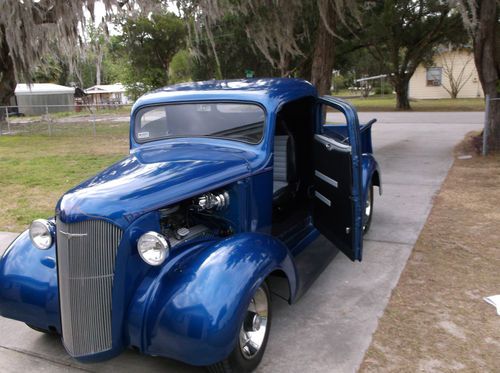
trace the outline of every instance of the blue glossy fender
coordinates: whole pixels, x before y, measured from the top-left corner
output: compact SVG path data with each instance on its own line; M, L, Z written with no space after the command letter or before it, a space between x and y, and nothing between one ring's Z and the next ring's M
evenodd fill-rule
M281 242L270 236L256 233L243 233L208 245L202 248L197 245L190 250L184 250L179 257L171 260L161 269L151 271L138 289L129 309L129 328L130 344L137 347L144 353L168 357L195 365L208 365L226 358L234 347L251 297L255 291L271 272L278 269L283 271L288 277L291 296L295 296L297 284L294 264L288 250Z
M368 190L368 185L372 180L374 185L379 187L379 192L380 196L382 193L381 172L378 163L372 154L362 154L362 174L363 196L363 201L366 201Z
M25 231L13 242L5 252L0 261L0 315L21 321L46 330L61 332L60 322L55 245L46 250L40 250L32 245L28 231Z

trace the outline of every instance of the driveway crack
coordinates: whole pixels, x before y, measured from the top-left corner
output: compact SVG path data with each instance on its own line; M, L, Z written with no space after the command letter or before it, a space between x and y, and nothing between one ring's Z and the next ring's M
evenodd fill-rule
M64 367L68 367L72 368L77 369L83 372L87 372L92 373L93 371L82 368L74 365L68 362L60 361L38 353L32 351L16 348L10 347L0 346L0 350L1 349L18 353L27 355L36 358L55 364Z

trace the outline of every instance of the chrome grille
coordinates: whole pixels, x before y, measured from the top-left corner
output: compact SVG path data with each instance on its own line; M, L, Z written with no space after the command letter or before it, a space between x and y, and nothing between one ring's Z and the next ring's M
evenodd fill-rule
M111 314L112 308L112 290L117 249L122 237L122 231L112 224L98 220L90 220L78 223L66 224L57 219L57 260L62 331L64 344L69 353L75 357L97 353L111 349L112 345Z

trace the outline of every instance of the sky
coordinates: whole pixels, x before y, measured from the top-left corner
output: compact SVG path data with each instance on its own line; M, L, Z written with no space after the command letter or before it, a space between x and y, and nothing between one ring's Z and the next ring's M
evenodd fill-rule
M94 14L96 25L100 24L100 23L105 16L106 13L104 3L101 1L96 1L94 7ZM113 25L112 26L109 22L108 24L108 28L111 35L115 35L120 33L120 30ZM168 6L168 9L173 12L177 14L179 13L178 9L174 4L170 3ZM86 18L90 21L91 17L90 18L90 13L85 9Z

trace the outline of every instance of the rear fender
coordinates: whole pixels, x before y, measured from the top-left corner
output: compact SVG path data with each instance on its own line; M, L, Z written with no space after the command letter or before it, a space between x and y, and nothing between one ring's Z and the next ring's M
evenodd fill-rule
M163 356L186 362L193 365L209 365L227 357L235 345L241 324L252 295L269 274L276 270L283 271L288 278L291 297L295 295L297 282L294 264L288 250L281 242L270 236L254 233L243 233L202 247L198 245L173 258L159 271L153 270L138 289L129 309L129 333L131 345L139 347L144 353Z
M379 190L379 194L382 195L381 173L378 163L372 154L362 154L362 173L363 195L363 201L366 201L369 183L372 182L374 186L377 186Z

